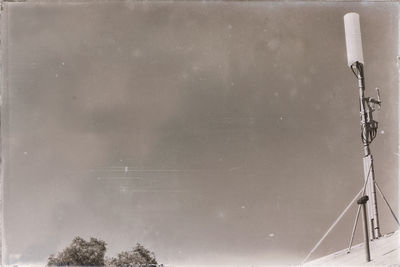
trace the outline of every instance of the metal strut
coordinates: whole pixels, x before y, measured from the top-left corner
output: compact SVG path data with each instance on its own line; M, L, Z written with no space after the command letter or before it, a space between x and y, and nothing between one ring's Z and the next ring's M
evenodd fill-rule
M386 198L380 188L376 182L375 180L376 189L377 187L378 191L383 199L387 205L392 215L399 226L400 226L399 220L397 218L394 212L388 202Z
M361 209L361 205L359 205L357 211L356 217L354 223L352 232L351 237L349 244L349 246L347 252L348 253L350 253L352 245L354 238L355 233L358 221L359 216Z

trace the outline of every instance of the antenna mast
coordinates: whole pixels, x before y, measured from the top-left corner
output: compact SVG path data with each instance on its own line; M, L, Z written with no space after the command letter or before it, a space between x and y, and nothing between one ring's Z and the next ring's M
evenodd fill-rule
M359 17L358 13L349 13L344 16L348 65L356 76L358 81L359 97L360 110L361 128L361 138L363 145L363 151L364 155L363 159L364 171L364 178L366 182L366 190L365 194L369 196L370 201L366 203L368 212L368 219L370 235L371 239L376 239L381 236L379 222L378 210L376 197L375 174L374 175L373 159L369 145L373 141L376 136L378 127L378 122L374 120L372 114L376 107L380 108L381 101L380 100L379 90L377 87L377 99L365 96L364 62L363 55L361 36Z

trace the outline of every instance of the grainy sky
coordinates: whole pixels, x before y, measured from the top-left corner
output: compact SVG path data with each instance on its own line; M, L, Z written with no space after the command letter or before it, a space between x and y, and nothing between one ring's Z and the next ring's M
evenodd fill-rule
M127 2L65 3L7 3L4 15L5 81L3 131L5 166L5 202L6 260L10 263L43 263L50 254L61 250L76 236L101 238L108 243L108 257L130 248L139 241L154 252L163 264L190 266L224 265L229 266L255 266L299 263L363 185L357 82L347 66L344 35L343 14L352 11L360 13L364 47L367 94L375 97L374 87L381 86L382 110L374 114L380 123L379 133L372 147L375 163L376 179L397 211L398 117L398 77L397 73L398 3L374 3L186 2ZM355 213L355 205L314 255L321 256L347 246ZM395 230L395 224L379 198L383 233ZM362 241L360 229L356 241Z

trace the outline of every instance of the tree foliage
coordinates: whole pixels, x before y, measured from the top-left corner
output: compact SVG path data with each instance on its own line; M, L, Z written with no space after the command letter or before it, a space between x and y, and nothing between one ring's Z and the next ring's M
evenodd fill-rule
M124 251L120 253L115 257L105 259L106 247L106 242L95 238L90 238L89 242L80 237L75 237L70 245L60 252L56 256L52 255L48 258L48 266L96 266L119 267L142 266L140 267L149 266L147 267L164 266L162 265L157 265L157 261L154 253L150 251L140 244L138 242L132 250L128 251Z
M143 266L158 266L157 263L155 256L153 252L151 252L143 246L141 244L137 243L135 247L132 250L128 251L124 251L118 254L117 257L114 257L109 260L108 265L112 266L113 267L117 267L138 266L136 265Z
M73 265L86 266L105 266L105 260L106 244L104 241L94 238L90 238L90 241L86 241L80 237L75 237L70 245L61 252L56 255L58 256L51 255L48 260L48 266L69 266Z

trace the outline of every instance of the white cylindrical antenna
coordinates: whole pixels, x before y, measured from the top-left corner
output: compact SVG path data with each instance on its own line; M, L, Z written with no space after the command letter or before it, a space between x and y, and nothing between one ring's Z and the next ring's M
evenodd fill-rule
M362 44L360 26L359 14L355 13L347 13L344 17L345 34L346 40L346 44L348 64L349 68L353 63L357 62L364 64Z

